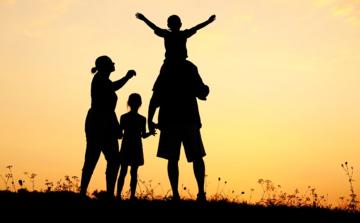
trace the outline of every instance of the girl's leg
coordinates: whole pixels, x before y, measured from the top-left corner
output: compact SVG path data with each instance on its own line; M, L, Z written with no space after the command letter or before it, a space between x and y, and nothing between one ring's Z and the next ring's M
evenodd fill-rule
M137 197L135 197L137 182L137 176L138 166L131 166L131 172L130 170L131 176L130 186L131 190L131 199L135 199Z
M121 165L120 170L119 179L118 177L117 192L117 198L120 199L121 199L121 193L123 188L125 177L127 173L128 166L126 165Z

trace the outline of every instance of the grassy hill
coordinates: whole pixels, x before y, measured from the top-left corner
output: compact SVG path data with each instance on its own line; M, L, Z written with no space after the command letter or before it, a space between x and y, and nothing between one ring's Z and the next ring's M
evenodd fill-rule
M140 221L159 222L192 222L196 221L203 222L312 222L332 222L337 223L360 222L360 213L346 210L335 209L305 206L299 207L279 205L260 205L232 202L225 200L213 200L202 204L192 200L184 200L179 202L163 199L156 200L144 199L133 201L128 200L120 201L112 200L110 201L99 196L95 198L81 198L78 193L70 192L29 192L24 190L18 192L0 191L0 210L2 218L18 221L44 222L61 221L72 222L76 220L82 222L90 220L96 220L102 222L136 222Z

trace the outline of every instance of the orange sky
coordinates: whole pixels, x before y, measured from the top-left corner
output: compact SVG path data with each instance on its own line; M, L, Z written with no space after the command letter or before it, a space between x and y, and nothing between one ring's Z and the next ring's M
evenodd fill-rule
M146 115L152 86L164 58L164 43L144 24L135 18L135 12L141 12L160 27L166 27L166 18L172 14L178 14L182 18L183 28L188 28L206 20L212 13L217 15L216 21L200 31L188 40L189 59L197 65L204 82L210 86L210 94L206 102L199 102L203 125L202 132L206 150L207 192L212 195L217 189L217 178L228 181L224 191L246 192L244 199L253 187L256 194L261 194L261 187L257 183L258 178L269 179L290 193L297 188L304 193L309 185L315 187L320 194L328 194L330 201L336 203L339 196L347 196L350 192L345 174L339 165L346 160L355 167L355 190L359 191L360 147L360 87L359 65L360 61L360 0L273 0L269 1L253 0L200 1L194 0L152 1L36 0L32 1L0 0L0 26L2 30L0 37L0 173L3 177L7 172L6 166L11 164L16 178L24 178L24 171L38 174L35 185L42 189L45 179L56 181L66 175L80 176L85 148L84 120L90 104L91 69L97 56L105 54L110 56L116 64L116 71L112 76L113 80L122 77L128 69L135 69L138 75L118 92L119 101L116 110L118 116L127 111L126 100L131 92L141 93L144 103L139 113ZM139 169L139 177L154 184L160 183L159 194L170 188L167 178L166 161L155 157L158 135L144 140L145 165ZM195 180L190 165L182 152L180 163L180 185L187 186L192 194L196 194ZM105 162L102 156L90 184L90 190L105 188Z

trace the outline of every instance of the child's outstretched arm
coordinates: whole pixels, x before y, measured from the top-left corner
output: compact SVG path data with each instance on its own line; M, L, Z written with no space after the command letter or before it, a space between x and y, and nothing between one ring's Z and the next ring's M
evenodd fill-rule
M136 13L136 18L138 18L138 19L143 21L146 24L152 29L155 31L161 29L149 20L142 14L140 13Z
M213 15L209 17L209 19L204 22L201 23L191 28L190 30L195 31L199 30L199 29L203 28L214 21L215 21L216 17L217 16Z

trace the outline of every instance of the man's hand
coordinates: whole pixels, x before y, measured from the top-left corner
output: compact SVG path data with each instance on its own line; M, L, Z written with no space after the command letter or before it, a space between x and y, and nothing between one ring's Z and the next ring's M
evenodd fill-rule
M207 85L203 85L199 90L198 94L197 92L197 97L201 100L206 100L206 98L208 95L210 90L208 86Z
M154 131L150 131L149 134L155 136L157 134L156 130L152 130Z
M151 133L157 132L156 131L155 129L159 126L157 124L151 121L148 121L148 128Z

